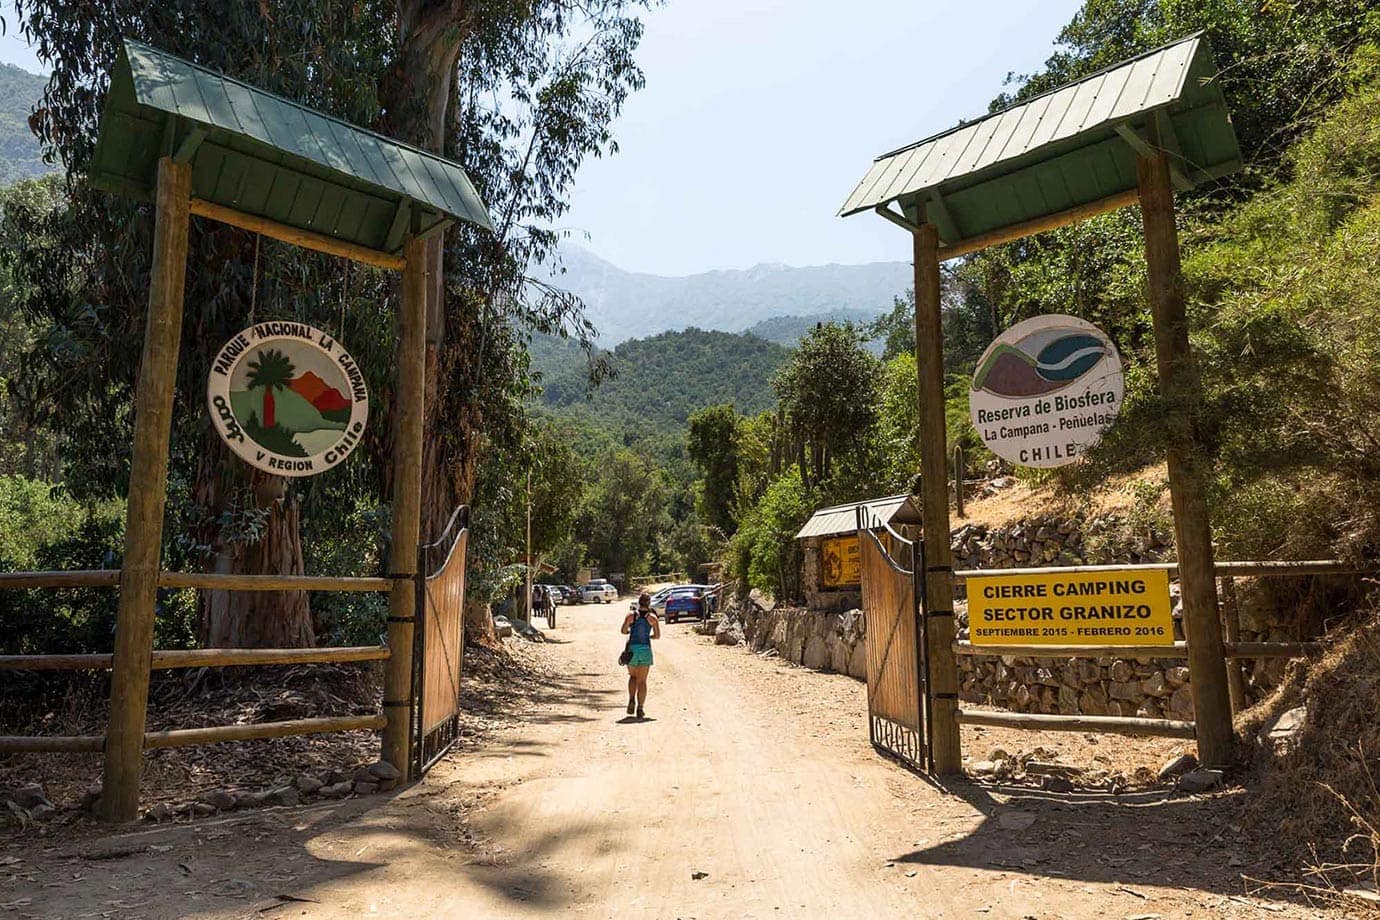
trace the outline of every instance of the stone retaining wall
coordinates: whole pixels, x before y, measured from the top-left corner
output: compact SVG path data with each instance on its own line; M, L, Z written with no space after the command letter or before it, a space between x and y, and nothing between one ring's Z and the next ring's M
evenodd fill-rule
M1193 708L1186 660L1058 659L1031 657L959 657L960 699L1034 713L1136 716L1192 720ZM1157 562L1172 554L1171 538L1160 530L1109 515L1087 521L1029 518L1003 528L966 524L953 531L955 568L1006 568L1027 566ZM744 644L755 652L772 652L795 664L865 679L864 618L861 610L821 613L778 604L755 590L748 598L729 604L715 635L718 644ZM1273 610L1249 579L1237 579L1237 592L1243 641L1285 641L1297 638L1285 624L1288 611ZM1247 668L1248 695L1256 701L1280 682L1285 664L1282 660L1257 661ZM961 587L955 605L960 637L967 638L966 605ZM1176 639L1183 639L1176 585L1173 593Z

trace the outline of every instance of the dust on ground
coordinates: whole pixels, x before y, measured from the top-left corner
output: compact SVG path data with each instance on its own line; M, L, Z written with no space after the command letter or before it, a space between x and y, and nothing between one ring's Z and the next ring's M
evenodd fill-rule
M852 916L1194 918L1345 916L1286 889L1262 889L1253 879L1286 879L1298 860L1243 829L1253 794L1239 788L1205 796L1179 796L1164 788L1054 792L1019 783L931 782L878 755L867 742L865 685L712 644L679 623L658 642L646 721L625 716L624 674L616 667L622 606L565 608L547 643L526 647L519 679L489 690L487 732L469 737L423 781L397 793L155 826L16 837L0 844L0 906L20 917L409 917L848 917ZM1044 749L1050 759L1157 768L1174 744L969 727L964 740L971 751Z

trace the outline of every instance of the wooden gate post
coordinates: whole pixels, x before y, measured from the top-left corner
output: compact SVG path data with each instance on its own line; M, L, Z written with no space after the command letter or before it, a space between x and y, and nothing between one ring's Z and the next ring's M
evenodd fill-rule
M1160 389L1169 413L1167 459L1194 705L1199 760L1207 766L1226 766L1231 758L1233 735L1222 634L1218 611L1209 514L1206 498L1206 473L1195 436L1194 418L1201 395L1197 368L1190 349L1168 156L1161 151L1156 156L1138 158L1138 182Z
M136 394L132 456L112 670L110 713L105 742L101 811L106 820L129 821L137 817L165 501L171 420L182 319L189 219L191 167L165 156L158 163L155 225L148 311Z
M405 244L400 319L400 354L397 398L398 426L393 451L394 481L389 575L395 576L415 576L420 532L421 474L424 410L427 248L425 240L411 239ZM399 770L405 782L410 776L413 651L417 588L411 577L395 579L391 590L387 634L390 651L385 683L384 704L387 723L383 735L383 758Z
M924 611L932 709L931 739L935 771L941 775L961 772L960 732L957 717L958 672L952 646L954 639L952 556L950 542L945 411L943 387L942 333L937 229L927 222L914 231L915 327L920 434L923 541L926 574Z

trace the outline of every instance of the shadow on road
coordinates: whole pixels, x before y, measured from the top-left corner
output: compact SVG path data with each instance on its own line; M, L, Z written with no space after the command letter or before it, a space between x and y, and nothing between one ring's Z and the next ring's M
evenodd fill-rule
M895 862L1005 871L1115 885L1134 896L1137 883L1240 897L1260 890L1261 884L1246 879L1284 878L1289 864L1279 852L1250 853L1240 825L1242 811L1250 805L1250 791L1238 790L1209 797L1183 797L1164 789L1116 794L1091 789L1057 793L1020 785L982 785L963 781L942 783L941 792L961 798L985 817L976 830L896 855ZM1305 904L1305 900L1287 887L1271 887L1265 894L1271 899Z

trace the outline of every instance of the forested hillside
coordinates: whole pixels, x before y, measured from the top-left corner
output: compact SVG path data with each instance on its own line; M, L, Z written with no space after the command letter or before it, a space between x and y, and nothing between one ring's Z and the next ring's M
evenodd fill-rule
M857 325L867 325L877 320L884 304L878 304L878 309L866 311L858 310L834 310L819 314L775 316L754 324L745 331L749 334L789 347L796 345L820 324L828 322L839 323L851 322ZM882 345L880 341L875 343L875 350L880 351Z
M579 416L614 433L626 430L681 436L690 413L705 406L729 402L745 413L756 414L771 405L771 379L788 355L787 348L751 335L690 329L624 342L611 351L597 353L614 375L591 389L587 355L575 344L551 339L533 345L533 366L541 375L542 405L554 410L572 410Z
M29 127L28 120L43 91L45 79L9 64L0 63L0 188L22 179L37 176L53 170L42 161L40 146Z

